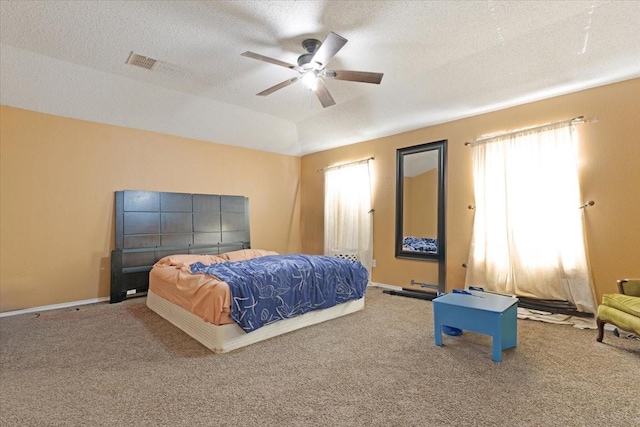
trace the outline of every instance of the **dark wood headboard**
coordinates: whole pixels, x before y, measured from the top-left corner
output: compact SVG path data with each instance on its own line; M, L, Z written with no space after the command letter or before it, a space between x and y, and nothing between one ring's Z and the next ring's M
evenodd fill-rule
M128 296L140 295L148 290L149 273L154 263L166 255L181 254L217 254L242 249L250 249L249 209L248 198L240 196L214 195L125 190L115 192L115 248L111 254L111 282L110 303L120 302Z

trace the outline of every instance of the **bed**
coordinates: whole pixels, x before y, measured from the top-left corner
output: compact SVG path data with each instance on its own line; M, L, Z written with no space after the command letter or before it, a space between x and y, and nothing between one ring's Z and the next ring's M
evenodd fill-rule
M279 255L270 251L248 249L219 254L219 256L181 255L162 258L151 270L147 303L148 307L216 353L223 353L291 331L358 311L364 307L364 292L369 279L365 268L359 263L333 257L297 254Z
M216 353L223 353L291 331L355 312L364 308L364 294L368 280L368 273L360 263L334 257L296 254L281 255L271 251L251 249L249 235L248 199L241 196L207 195L182 193L166 193L128 190L116 192L116 248L112 251L111 302L116 303L133 296L146 295L146 304L153 311ZM287 293L314 297L295 302ZM257 286L257 277L270 276L265 284ZM264 306L267 295L271 298L269 312ZM287 283L286 277L296 278Z

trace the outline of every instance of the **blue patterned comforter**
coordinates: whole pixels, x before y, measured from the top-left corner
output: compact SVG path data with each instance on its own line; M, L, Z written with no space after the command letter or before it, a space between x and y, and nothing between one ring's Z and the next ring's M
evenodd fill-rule
M300 315L309 311L331 307L338 304L363 297L368 280L368 272L361 263L327 256L307 255L284 255L266 256L244 261L227 262L207 265L198 262L191 265L191 272L195 274L200 273L212 275L224 281L229 285L232 297L231 318L244 330L249 332L276 321Z

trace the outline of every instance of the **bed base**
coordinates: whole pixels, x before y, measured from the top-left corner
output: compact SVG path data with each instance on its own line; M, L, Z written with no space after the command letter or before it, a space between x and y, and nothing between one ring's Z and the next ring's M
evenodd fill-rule
M254 331L247 333L236 324L216 325L206 322L196 315L173 303L168 301L149 290L146 299L146 304L149 308L215 353L224 353L302 328L356 312L364 308L364 298L349 301L330 308L309 312L296 317L282 320L262 327Z

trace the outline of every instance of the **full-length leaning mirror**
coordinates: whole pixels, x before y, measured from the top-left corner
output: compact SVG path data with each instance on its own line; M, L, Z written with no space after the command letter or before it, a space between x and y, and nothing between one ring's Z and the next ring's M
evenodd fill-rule
M442 140L409 147L397 149L396 204L396 230L395 253L396 257L401 258L419 259L444 262L445 256L445 210L446 140Z

